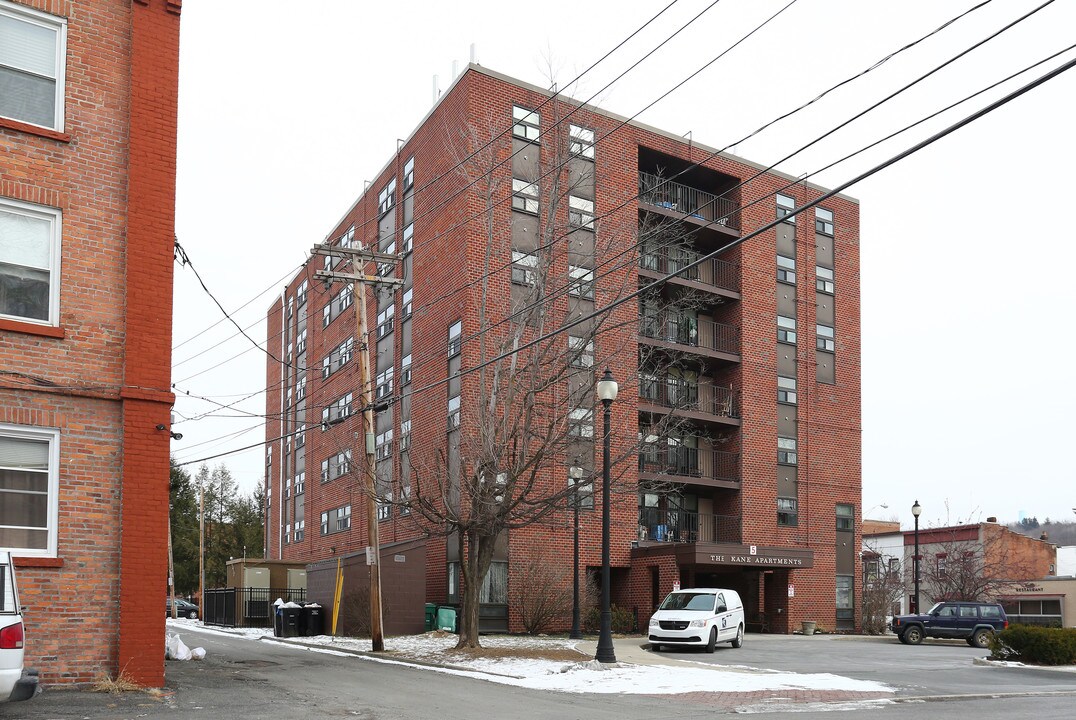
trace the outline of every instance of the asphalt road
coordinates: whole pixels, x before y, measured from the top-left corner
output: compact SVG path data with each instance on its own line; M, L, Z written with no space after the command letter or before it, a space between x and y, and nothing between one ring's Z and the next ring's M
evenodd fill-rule
M167 663L168 692L160 698L141 692L114 695L52 690L26 703L0 705L0 719L121 718L195 717L206 718L300 718L306 720L341 717L386 720L445 718L507 718L619 720L702 719L735 708L715 706L712 693L699 696L586 695L537 692L470 678L348 656L327 655L275 644L191 631L183 633L185 642L207 648L207 660ZM694 662L743 665L804 672L831 672L867 680L879 680L899 688L895 702L885 701L875 706L805 705L774 696L736 709L770 716L796 710L798 719L840 709L855 709L855 715L888 719L939 717L949 720L981 720L1027 716L1040 720L1071 720L1076 699L1076 673L976 666L971 659L986 654L962 644L929 643L914 648L880 639L749 635L743 649L721 649L716 653L672 652L666 656Z

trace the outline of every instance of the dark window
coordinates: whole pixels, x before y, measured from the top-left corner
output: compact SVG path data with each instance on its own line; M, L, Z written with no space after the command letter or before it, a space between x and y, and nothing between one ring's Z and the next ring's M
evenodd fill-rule
M781 526L798 526L798 501L794 498L777 498L777 523Z
M833 237L834 231L834 216L832 211L819 207L815 207L816 221L816 232Z
M838 504L836 507L836 529L840 531L852 531L854 528L854 506L849 504Z

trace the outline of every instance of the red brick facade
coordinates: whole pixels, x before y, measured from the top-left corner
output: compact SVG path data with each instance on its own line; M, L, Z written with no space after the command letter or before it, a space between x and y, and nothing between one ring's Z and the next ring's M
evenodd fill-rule
M67 20L62 132L0 117L0 198L61 210L58 317L48 325L0 317L0 425L58 430L57 515L48 522L58 529L54 555L17 558L27 629L27 666L39 668L43 684L84 683L121 672L138 683L159 687L164 682L162 598L166 590L168 506L171 335L180 0L20 0L13 4Z
M748 556L757 547L779 559L749 570L728 560L699 562L682 554L688 546L703 551L711 544L686 532L677 544L643 538L641 484L634 451L640 430L639 301L626 302L613 310L612 329L602 333L595 349L595 371L609 367L622 389L612 408L612 456L626 458L615 471L627 489L612 497L613 602L636 613L643 627L653 607L676 583L725 582L741 589L752 614L766 613L768 628L788 632L805 619L835 628L835 575L859 578L860 496L860 392L858 204L838 195L823 204L834 213L835 232L817 249L814 211L801 214L795 256L802 280L793 289L801 342L792 347L797 378L798 522L790 527L777 525L777 415L777 376L775 231L771 229L720 256L738 266L740 290L713 310L714 320L737 328L740 357L723 361L721 378L738 394L741 410L733 422L721 417L722 450L737 457L737 479L694 482L688 476L677 480L711 507L706 513L736 520L735 546ZM473 65L454 84L325 239L334 244L354 226L355 244L375 246L388 227L400 248L408 210L403 207L404 164L414 157L414 248L406 275L415 295L409 334L400 331L401 291L396 296L397 328L392 346L378 346L369 375L375 375L388 358L397 379L393 413L409 402L413 455L445 447L447 389L446 332L453 321L463 321L462 369L481 362L477 344L465 342L478 331L480 310L497 319L508 315L512 290L509 270L490 275L491 298L481 308L480 270L487 243L483 198L452 168L487 137L509 129L514 105L536 109L549 95ZM350 390L359 398L354 361L323 379L317 369L326 355L354 332L353 308L323 327L322 310L343 288L339 283L327 289L313 277L323 258L309 261L268 312L269 348L296 367L267 362L267 415L285 418L267 424L267 557L315 562L366 546L364 501L358 484L363 453L358 416L319 430L321 411ZM657 157L689 167L699 162L706 176L747 182L759 169L750 163L589 108L570 121L594 130L598 140L593 166L595 210L606 228L638 223L642 204L639 198L643 158ZM793 197L798 208L826 191L768 172L735 190L739 230L723 225L708 230L725 243L774 221L776 191ZM571 567L570 515L561 512L540 524L508 533L508 586L537 547ZM835 383L817 382L815 264L831 250L836 290ZM595 289L595 306L602 307L643 282L637 262L604 268ZM427 602L446 602L446 540L432 535L427 548ZM600 512L582 512L580 567L594 569L600 564ZM392 512L379 524L382 543L416 537L415 523ZM351 475L319 480L322 459L345 447L353 451ZM350 529L320 534L320 513L352 503ZM609 235L594 256L596 264L629 250L634 241ZM406 401L399 385L406 342L413 362L415 398ZM385 217L378 216L378 194L395 178L398 184L397 207ZM493 226L509 228L516 217L505 192L491 212ZM287 487L304 470L303 517L296 517L296 497ZM513 149L510 131L494 143L496 158L507 160ZM462 398L477 397L477 372L461 377ZM601 406L594 416L595 468L600 468ZM572 104L545 105L541 121L572 111ZM837 505L850 506L852 515L838 538ZM545 478L551 491L563 486L562 463ZM499 181L511 187L512 161L495 170ZM294 344L305 323L306 351L301 363ZM305 422L302 452L286 445ZM521 629L519 609L508 605L508 627ZM848 629L858 625L858 609L843 619ZM372 326L378 307L370 292L368 313ZM491 267L503 267L510 259L506 248ZM810 559L800 566L784 564L785 556ZM567 301L554 299L555 312L565 312ZM301 540L293 532L301 519L306 527ZM467 431L468 406L462 406L462 428ZM394 478L398 483L401 461L394 458ZM303 400L295 399L305 376Z

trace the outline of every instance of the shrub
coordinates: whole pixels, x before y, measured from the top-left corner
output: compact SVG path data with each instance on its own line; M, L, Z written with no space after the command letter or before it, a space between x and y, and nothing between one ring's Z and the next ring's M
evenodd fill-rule
M991 643L991 658L998 660L1017 660L1027 663L1047 665L1063 665L1076 664L1076 628L1062 628L1025 625L1014 625L996 634Z
M610 608L611 612L611 626L612 632L620 634L629 634L635 631L635 617L631 610L612 604ZM596 634L600 632L600 609L596 607L587 608L584 624L585 631L589 634Z
M547 549L539 549L523 564L510 587L510 601L519 610L525 631L533 635L547 632L559 625L563 625L566 617L571 618L573 596L570 571L564 570Z

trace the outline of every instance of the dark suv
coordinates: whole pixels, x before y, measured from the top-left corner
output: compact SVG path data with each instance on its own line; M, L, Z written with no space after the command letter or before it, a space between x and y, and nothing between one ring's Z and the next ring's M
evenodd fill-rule
M936 603L927 614L896 616L892 619L891 628L903 644L920 644L924 637L941 638L964 638L970 646L983 648L987 647L993 634L1007 627L1008 621L1005 613L999 603L959 602L953 601Z

